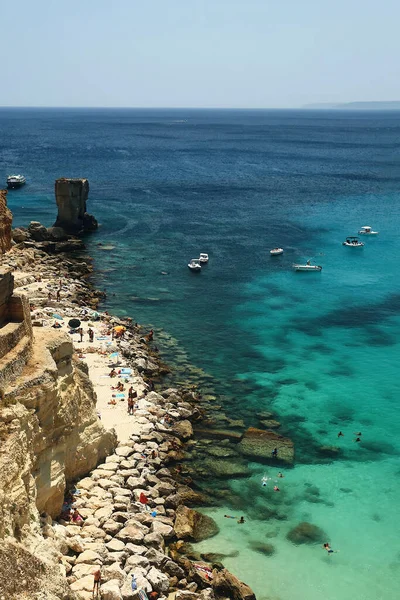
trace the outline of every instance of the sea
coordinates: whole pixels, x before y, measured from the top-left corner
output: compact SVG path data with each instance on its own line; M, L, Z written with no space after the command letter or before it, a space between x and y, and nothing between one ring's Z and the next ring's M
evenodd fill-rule
M26 175L26 187L8 192L8 204L14 215L14 225L27 225L35 219L49 227L55 220L54 180L59 177L87 177L91 183L88 210L98 218L100 229L85 239L96 268L95 283L108 294L102 308L153 327L161 355L183 379L187 369L201 373L203 394L214 400L225 428L258 426L268 412L295 445L294 467L279 466L285 477L277 479L278 467L255 461L245 462L245 474L219 479L208 473L208 489L219 489L219 504L203 508L221 527L217 536L196 545L197 551L224 554L224 564L253 588L259 600L398 600L400 580L400 412L400 112L281 110L95 109L4 109L0 110L0 179L14 172ZM323 540L294 545L286 535L303 521L323 529ZM345 248L341 242L367 224L380 233L376 236L363 236L364 248ZM210 262L196 275L187 268L188 260L207 251ZM308 260L323 267L321 272L297 273L291 264ZM277 246L284 248L282 256L271 257L268 250ZM328 554L321 545L328 541L335 552Z

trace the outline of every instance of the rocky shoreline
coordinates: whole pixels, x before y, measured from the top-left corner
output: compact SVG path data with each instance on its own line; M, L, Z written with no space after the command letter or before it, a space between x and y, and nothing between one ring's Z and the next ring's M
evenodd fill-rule
M53 549L75 598L92 598L93 570L99 564L102 574L101 597L110 600L137 598L141 588L154 597L180 600L221 598L250 599L256 598L251 589L226 570L220 562L205 561L194 553L189 542L203 540L219 531L216 525L210 518L189 507L204 504L204 497L190 488L188 482L174 465L183 458L185 447L190 444L193 433L192 423L202 419L203 412L196 392L189 389L161 389L152 391L137 400L134 432L116 448L114 453L82 480L74 482L75 489L74 504L84 519L80 526L45 515L41 517L42 533ZM34 223L27 229L14 230L14 247L3 257L2 264L14 270L15 285L21 292L29 295L33 327L45 327L50 325L53 313L60 313L67 318L88 311L81 321L89 320L103 295L89 284L87 279L94 267L82 255L82 243L73 239L51 240L40 224ZM135 384L138 390L148 390L150 377L159 377L168 371L139 327L134 325L130 319L119 319L107 314L99 314L99 322L111 327L122 324L126 329L125 337L117 342L118 350L135 375ZM132 573L137 580L137 590L133 591L131 585ZM140 502L141 495L146 497L147 503Z

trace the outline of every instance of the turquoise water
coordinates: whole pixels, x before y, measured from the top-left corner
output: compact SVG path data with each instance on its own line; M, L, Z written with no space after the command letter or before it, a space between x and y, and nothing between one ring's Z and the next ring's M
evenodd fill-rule
M199 545L206 550L240 554L225 559L226 564L254 588L260 600L331 599L397 599L400 574L398 499L400 491L399 432L400 287L397 279L399 250L400 113L321 113L284 111L0 111L0 153L3 175L15 170L28 176L28 186L8 197L18 225L37 218L49 226L55 217L52 183L57 176L87 176L91 183L90 206L102 224L99 232L87 240L98 270L95 283L107 289L106 307L141 322L152 323L175 336L181 347L168 347L159 328L156 336L165 358L182 366L175 372L182 379L191 361L213 376L203 383L202 391L220 394L216 400L231 417L258 426L257 412L270 410L281 423L280 431L294 439L297 461L279 482L280 493L271 490L277 470L257 463L248 463L248 478L223 480L226 500L217 508L206 509L222 527L219 535ZM305 520L322 527L336 553L329 557L319 544L294 546L285 537L293 525ZM346 248L340 244L347 235L354 235L363 224L381 231L377 238L366 237L363 250ZM202 251L210 253L210 261L199 277L188 272L187 261ZM323 266L322 273L294 273L291 262L310 259ZM268 557L250 548L255 541L272 543L275 553ZM320 453L320 446L340 446L340 453L333 459ZM267 251L278 244L285 248L284 256L271 258ZM244 515L247 523L240 525L223 514ZM265 488L260 485L264 473L273 478ZM353 442L357 431L362 431L362 443ZM268 517L273 510L280 518Z

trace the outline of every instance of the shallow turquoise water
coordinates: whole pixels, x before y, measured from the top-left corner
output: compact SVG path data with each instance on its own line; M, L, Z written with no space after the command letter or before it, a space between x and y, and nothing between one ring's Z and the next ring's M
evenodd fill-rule
M105 307L143 322L153 323L171 333L185 349L190 360L213 375L210 387L224 394L218 400L230 415L254 425L256 411L272 410L296 445L296 463L279 482L280 494L261 486L262 475L276 476L276 471L256 463L249 464L249 478L226 482L234 492L235 504L209 510L221 526L221 534L201 545L208 550L224 551L239 550L239 556L226 559L225 563L256 589L258 598L288 600L397 599L400 576L398 506L399 488L399 369L400 287L398 282L400 173L400 113L318 113L287 111L0 111L0 153L4 174L13 171L26 173L29 185L8 197L18 225L37 218L50 226L55 216L52 186L56 176L89 176L91 189L89 209L101 220L101 230L87 241L97 267L96 284L108 289ZM322 527L338 553L328 557L319 545L295 547L286 540L286 531L304 519ZM363 224L380 230L377 239L366 238L363 250L345 248L341 244L346 235L354 235ZM210 262L198 278L189 273L185 264L202 250L210 253ZM310 258L324 267L322 273L293 273L291 263ZM250 549L250 541L266 541L275 545L275 554L269 558ZM339 445L342 451L338 459L321 461L318 446ZM245 526L223 517L227 513L246 515ZM278 244L285 248L284 256L271 258L267 251ZM285 520L265 519L269 507L276 509ZM171 361L179 359L175 348L165 353ZM362 431L362 444L353 443L356 431ZM112 251L102 249L99 243L115 246ZM339 429L346 437L337 440Z

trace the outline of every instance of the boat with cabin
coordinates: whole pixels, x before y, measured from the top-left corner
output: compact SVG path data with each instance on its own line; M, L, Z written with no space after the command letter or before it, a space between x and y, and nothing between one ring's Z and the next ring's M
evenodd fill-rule
M13 189L18 188L22 186L26 183L26 179L23 175L17 174L19 175L11 175L7 177L7 186L9 189Z
M188 268L193 272L200 272L202 267L201 266L200 259L191 259L191 260L188 264Z
M294 270L297 271L317 272L321 272L322 270L322 266L318 265L312 265L310 260L309 260L304 264L294 264L292 265Z
M347 240L341 244L348 247L359 248L363 247L365 245L364 243L359 241L359 239L355 236L349 236L345 239Z
M207 253L200 253L199 258L200 263L204 263L202 264L208 263L209 259L209 257Z
M363 226L358 232L359 234L364 235L378 235L379 232L377 231L373 231L371 227L369 226Z

